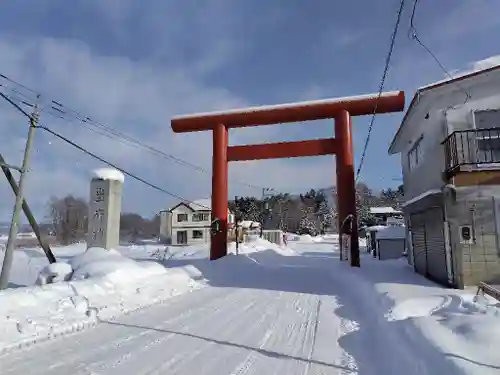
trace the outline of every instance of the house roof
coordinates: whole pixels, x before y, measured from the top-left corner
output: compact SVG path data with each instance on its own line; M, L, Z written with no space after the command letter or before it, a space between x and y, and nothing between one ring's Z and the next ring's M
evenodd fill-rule
M388 152L390 154L400 153L395 149L405 126L411 114L419 104L433 100L432 98L427 95L451 84L455 84L462 81L468 81L491 72L495 72L500 70L500 64L489 68L464 73L451 79L446 79L421 87L417 89L398 129L389 147Z
M203 198L205 199L200 199L192 201L186 202L182 202L171 208L170 211L172 211L178 207L182 205L186 206L194 212L197 211L211 211L211 199L209 198Z
M396 210L392 207L370 207L370 213L373 214L380 214L399 213L403 213L400 211Z

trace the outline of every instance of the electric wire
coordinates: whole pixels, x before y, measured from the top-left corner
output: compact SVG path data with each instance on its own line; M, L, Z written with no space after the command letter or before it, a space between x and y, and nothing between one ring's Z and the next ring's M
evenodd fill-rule
M377 114L378 104L383 91L386 79L388 73L397 35L399 28L401 20L402 13L404 8L405 0L401 0L400 3L396 21L391 37L390 41L389 50L385 60L385 64L381 80L373 114L370 121L367 134L365 141L358 168L356 172L355 181L357 183L359 179L366 155L368 148L375 120Z

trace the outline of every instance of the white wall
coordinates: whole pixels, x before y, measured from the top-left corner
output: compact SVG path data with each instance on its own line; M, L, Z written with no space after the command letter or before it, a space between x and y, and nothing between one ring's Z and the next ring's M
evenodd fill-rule
M174 228L172 231L172 245L182 245L177 242L177 233L181 231L187 231L187 241L186 245L190 245L205 244L210 242L210 228ZM203 233L203 238L193 238L193 232L197 230Z
M403 138L404 146L401 154L405 199L409 200L431 189L439 189L444 185L443 174L445 170L445 146L441 144L453 131L473 128L472 110L479 110L500 108L500 71L494 74L489 73L468 82L463 81L458 85L452 83L436 91L421 94L427 96L425 105L418 105L414 109L411 117L406 124ZM423 135L421 146L423 149L423 161L414 169L410 171L409 167L408 154L414 144ZM464 105L466 90L471 96ZM424 118L428 112L429 118Z

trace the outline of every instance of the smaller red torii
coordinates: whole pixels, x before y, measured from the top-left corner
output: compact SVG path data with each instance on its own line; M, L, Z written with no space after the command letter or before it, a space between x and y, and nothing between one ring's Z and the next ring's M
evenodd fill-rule
M227 255L228 174L228 162L235 161L326 155L336 154L337 200L339 226L349 216L354 217L351 239L351 253L350 260L352 266L359 266L359 249L356 213L354 160L352 147L351 116L356 116L403 111L405 100L404 91L312 101L306 102L257 107L219 112L212 112L172 117L171 124L172 130L177 133L213 130L212 217L220 220L220 231L214 234L211 240L210 259L214 260ZM289 142L236 146L228 146L228 129L315 120L335 117L335 138Z

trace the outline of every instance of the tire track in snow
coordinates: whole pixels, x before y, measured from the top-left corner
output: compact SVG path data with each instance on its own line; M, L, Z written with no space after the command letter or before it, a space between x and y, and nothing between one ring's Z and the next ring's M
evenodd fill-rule
M205 370L210 369L215 362L219 365L228 357L227 352L231 350L231 344L228 340L228 346L223 346L219 343L229 339L228 337L235 337L234 332L243 332L243 336L237 335L240 340L252 335L252 328L259 325L264 321L266 314L259 314L260 318L256 321L251 318L255 318L255 312L261 311L262 307L270 307L266 304L262 306L267 299L267 294L262 296L262 292L247 291L245 294L251 293L252 297L252 302L251 307L238 311L235 317L237 324L234 325L227 321L225 328L217 332L215 341L210 341L201 345L198 349L189 353L180 360L161 367L150 373L144 374L163 374L165 373L174 374L184 370L189 373L193 372L193 363L201 364L195 373L205 373ZM282 291L277 298L271 294L272 299L277 303L281 299ZM211 348L217 349L222 352L219 357ZM205 332L204 337L210 337ZM205 354L209 358L202 358ZM234 343L236 347L240 343ZM215 370L220 372L220 369ZM253 321L251 325L248 324Z
M304 337L308 328L314 326L307 323L314 304L310 301L316 300L317 296L292 293L287 293L287 303L279 310L279 314L275 321L273 332L262 344L260 349L270 354L257 353L253 356L251 365L246 365L239 374L278 374L297 373L297 364L304 366L300 353L303 349ZM288 371L282 367L289 365L291 367Z
M135 344L134 340L154 333L156 331L148 330L123 338L124 333L123 329L119 329L106 328L101 325L92 330L84 332L78 335L70 336L42 344L34 349L49 351L53 346L57 347L58 357L62 359L53 364L53 356L36 356L30 359L26 360L26 353L16 353L16 357L21 359L17 366L10 366L2 364L3 371L9 371L9 373L35 374L39 371L54 370L69 363L74 363L78 362L83 363L85 358L90 358L97 353L103 355L117 349L124 344L127 344L133 348ZM174 315L179 309L180 315L175 315L169 319L160 320L160 325L163 325L188 319L195 314L201 314L208 310L216 308L220 302L231 298L237 291L230 293L226 290L210 289L212 290L202 289L202 301L206 300L207 304L203 304L195 308L190 308L187 312L182 312L183 303L174 303L172 308ZM122 317L113 321L125 321L132 320L143 317L149 317L148 321L155 321L157 318L170 313L170 305L161 305ZM94 335L95 330L103 329L112 330L109 333L114 340L103 345L99 345L102 341L100 334ZM64 346L61 344L75 338L70 345ZM77 351L82 347L88 348L84 353ZM4 358L8 362L12 359L12 355ZM130 328L129 331L136 331L136 328ZM77 354L69 356L73 352ZM193 297L198 294L192 293Z
M163 326L156 326L144 332L149 332L151 336L160 336L153 340L149 340L144 343L140 343L133 345L130 351L120 355L112 361L108 359L102 361L98 364L95 363L85 366L89 369L94 369L102 373L109 373L109 370L116 370L120 373L123 373L122 367L127 365L127 362L138 359L141 360L141 355L147 356L153 364L145 370L141 368L133 372L135 374L146 374L154 370L165 361L163 356L159 355L152 356L150 352L160 349L164 345L180 335L176 333L161 332L162 329L168 331L167 327L171 325L167 324ZM218 323L210 325L212 329L227 324L222 320L217 318L222 315L221 310L225 310L226 308L217 307L205 315L200 311L201 317L195 320L193 316L188 317L188 322L192 320L191 324L180 325L185 330L196 329L207 325L207 321L215 321ZM245 298L238 298L231 301L229 307L236 306L245 302ZM252 301L243 308L245 310L251 308L256 302ZM231 299L229 298L223 298L213 302L219 304L223 301ZM229 297L240 297L238 292L232 292ZM227 316L231 320L235 318L236 312ZM162 361L158 363L152 360L158 358ZM229 309L229 311L235 311L238 309ZM131 371L128 367L126 371ZM128 366L132 366L129 362ZM180 354L179 358L183 357ZM174 361L171 358L170 362Z

